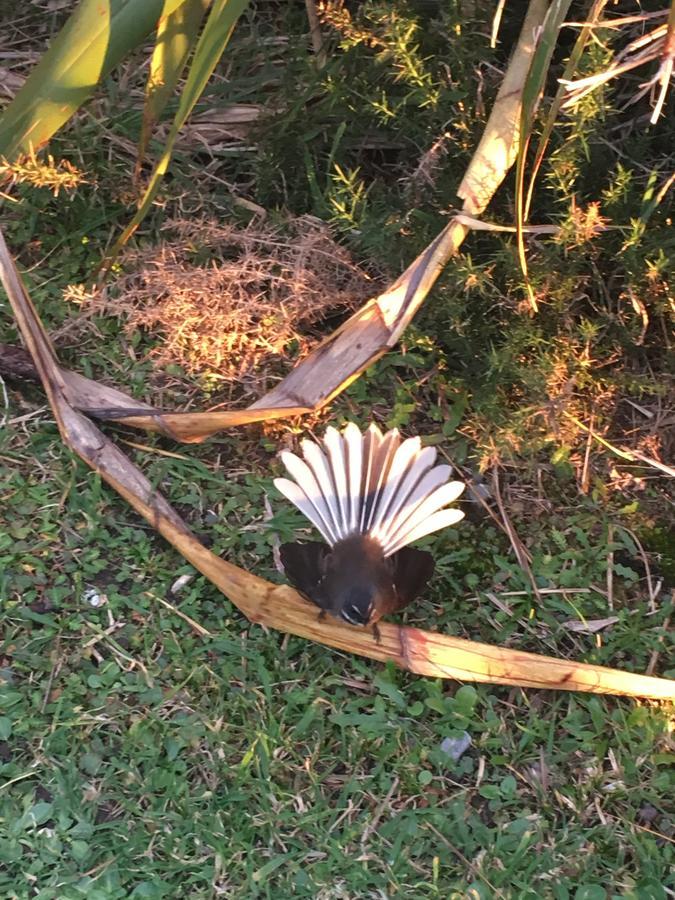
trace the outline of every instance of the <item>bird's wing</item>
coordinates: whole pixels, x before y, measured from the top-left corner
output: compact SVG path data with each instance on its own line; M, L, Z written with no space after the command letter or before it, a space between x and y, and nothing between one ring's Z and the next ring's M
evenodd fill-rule
M330 553L330 548L321 542L291 542L280 545L280 556L286 575L297 590L319 607L324 608L320 586L324 573L324 565L326 558Z
M434 572L434 559L428 552L412 548L405 547L393 555L390 559L393 569L393 580L396 591L396 603L393 609L386 612L393 612L402 609L416 599L424 589Z

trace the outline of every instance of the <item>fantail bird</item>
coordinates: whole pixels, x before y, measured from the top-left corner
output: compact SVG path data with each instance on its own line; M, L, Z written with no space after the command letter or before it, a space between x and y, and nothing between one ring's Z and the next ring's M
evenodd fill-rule
M417 539L460 521L465 513L455 508L443 509L461 495L465 484L449 480L451 466L435 465L436 451L432 446L422 449L419 436L401 441L397 428L384 434L372 423L363 436L356 424L350 422L341 434L333 426L327 429L322 446L309 440L302 441L303 459L285 450L279 455L293 480L276 478L275 487L308 518L327 542L285 543L279 549L286 576L298 590L325 612L354 625L374 624L382 616L403 608L419 595L434 572L434 561L429 553L406 546Z

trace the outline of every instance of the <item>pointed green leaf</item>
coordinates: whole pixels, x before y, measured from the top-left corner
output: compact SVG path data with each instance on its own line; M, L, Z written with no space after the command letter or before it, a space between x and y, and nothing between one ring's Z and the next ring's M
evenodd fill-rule
M248 0L214 0L210 13L194 53L178 109L168 136L164 150L151 176L148 186L134 217L103 261L101 267L104 272L134 232L149 210L158 192L162 179L168 168L178 134L202 93L221 56L230 38L237 20L248 4Z
M536 300L529 281L523 236L524 214L524 177L525 163L535 114L543 90L560 29L572 0L553 0L546 15L523 89L516 173L516 218L517 240L519 258L533 312L537 311Z
M209 4L209 0L187 0L171 14L162 18L157 29L157 38L148 77L141 135L139 140L138 167L140 167L146 152L152 128L159 119L175 88L182 73L188 58L197 41L200 27Z

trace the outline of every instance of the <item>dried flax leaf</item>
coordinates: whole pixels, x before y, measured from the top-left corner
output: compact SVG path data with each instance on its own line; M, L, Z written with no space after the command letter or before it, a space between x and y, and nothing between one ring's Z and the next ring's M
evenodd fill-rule
M86 386L80 381L75 385L69 381L71 403L79 409L99 418L118 421L128 426L162 433L178 441L197 442L225 428L316 411L345 389L369 366L397 342L421 305L450 257L455 254L471 229L469 218L480 216L516 159L523 87L534 50L534 35L546 19L547 7L545 0L532 0L517 44L478 148L468 167L458 192L464 202L459 216L453 219L387 290L367 303L304 359L273 389L247 409L210 412L168 413L129 400L107 406L103 403L84 403L79 391Z
M501 648L389 623L380 624L381 641L376 642L371 631L328 620L319 621L316 609L289 586L274 585L219 558L202 545L145 476L87 417L72 406L68 399L68 387L44 329L26 291L0 232L0 274L20 329L48 397L64 442L107 482L200 572L206 576L252 621L339 649L381 661L390 661L414 673L426 676L530 687L610 693L664 700L675 699L675 681L657 678Z
M548 6L546 0L531 0L516 48L505 75L483 135L458 191L458 195L465 201L463 211L468 214L478 216L486 207L503 178L516 159L519 145L519 132L523 101L523 93L535 50L535 36L543 26L547 16Z

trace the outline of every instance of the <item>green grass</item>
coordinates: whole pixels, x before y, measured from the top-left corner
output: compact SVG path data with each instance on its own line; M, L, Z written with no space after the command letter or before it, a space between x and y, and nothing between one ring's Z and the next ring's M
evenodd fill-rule
M8 382L7 424L0 437L0 897L15 898L345 898L542 898L665 900L675 893L674 753L668 707L613 698L458 684L417 677L251 625L62 445L38 388ZM501 490L511 522L532 555L532 573L543 593L538 603L502 529L473 506L461 526L426 540L438 567L427 597L405 615L408 623L468 638L643 672L657 650L656 674L675 677L672 652L673 518L667 480L591 445L589 493L578 490L587 439L558 413L565 407L621 444L646 435L626 398L667 420L669 398L667 288L675 251L664 203L645 224L638 221L653 170L664 174L672 162L672 116L655 128L630 125L636 109L618 113L609 88L559 127L534 200L532 220L562 222L563 236L529 245L530 276L543 308L534 320L522 314L523 286L512 239L477 234L451 264L406 338L330 407L331 421L370 420L425 435L474 477L498 460ZM320 75L313 70L300 39L276 44L269 38L305 33L301 6L274 17L263 8L234 38L230 81L214 86L206 105L256 101L270 91L280 111L254 134L257 151L223 154L215 172L281 220L283 209L329 218L356 256L396 275L440 228L485 119L476 95L475 64L503 65L520 22L507 3L500 49L487 46L492 7L476 4L469 23L460 4L364 4L360 21L383 45L345 38ZM165 405L205 406L222 398L199 391L213 382L154 370L147 354L157 337L123 334L123 323L109 316L83 320L61 299L64 286L90 278L106 243L128 220L129 156L108 152L110 135L133 139L139 115L113 80L100 97L109 117L82 116L51 148L83 166L91 182L69 197L20 186L3 224L63 362L152 402L161 389ZM111 436L148 444L148 450L124 448L217 554L274 581L273 543L303 533L304 521L272 488L276 451L289 428L235 429L196 447L105 427ZM181 152L165 189L169 213L194 197L196 213L242 217L227 190L207 178L199 152ZM622 228L582 241L571 201L595 203ZM444 130L450 146L432 184L410 180L421 156ZM473 743L456 763L442 750L443 741L467 733ZM489 212L493 219L512 220L512 188L508 184ZM145 223L139 241L156 242L163 210ZM488 109L499 80L486 65L483 103ZM642 550L662 590L650 603ZM646 331L628 298L628 290L641 298L649 319ZM597 634L575 630L578 623L613 617ZM15 327L3 310L0 340L17 341ZM165 602L200 623L212 636L202 637ZM658 426L656 451L667 452L667 428ZM185 573L195 577L175 596L170 586ZM613 554L611 607L606 591L609 554Z
M421 679L251 626L199 575L176 598L167 592L177 576L192 571L80 464L73 464L47 420L31 419L25 434L5 432L2 444L4 504L12 513L0 551L3 605L0 829L0 890L5 896L69 897L348 896L465 896L473 887L479 896L599 897L609 883L614 897L665 897L672 864L672 754L664 709L628 701L451 684ZM591 635L573 633L562 623L608 615L601 593L549 595L531 619L532 597L501 533L481 521L432 539L439 570L429 599L410 614L409 621L456 634L643 671L663 625L665 609L650 617L642 581L627 565L616 572L616 625L603 631L601 647ZM213 466L213 447L195 448L191 463L139 453L150 476L224 557L273 578L271 535L288 536L303 524L273 495L274 520L262 521L269 476L239 463L234 478ZM586 587L604 580L607 532L591 503L569 515L547 514L533 564L540 585ZM455 765L441 750L442 740L467 731L473 746ZM240 461L262 451L260 439L226 438ZM212 632L202 638L156 598L164 598ZM506 601L513 615L494 607L483 591L522 591ZM86 599L89 588L107 599L96 609Z

